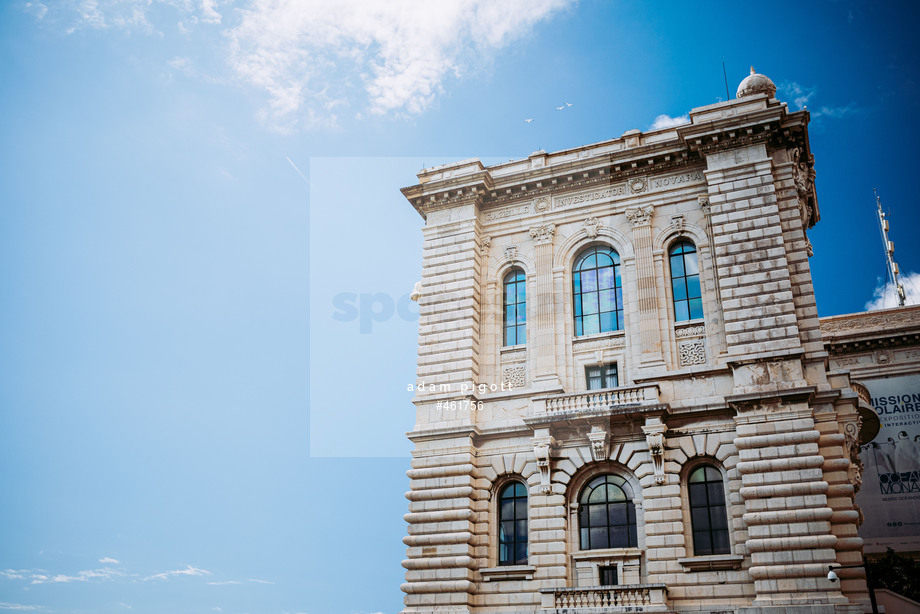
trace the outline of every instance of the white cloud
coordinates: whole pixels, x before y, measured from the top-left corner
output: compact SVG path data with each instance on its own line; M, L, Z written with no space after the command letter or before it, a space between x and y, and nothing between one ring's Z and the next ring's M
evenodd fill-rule
M231 66L241 80L266 92L269 106L262 111L263 118L277 128L288 129L300 126L334 126L337 120L336 109L361 105L371 114L381 115L391 113L412 115L424 112L443 91L448 78L460 78L470 67L529 31L537 23L568 4L572 0L507 0L499 3L486 0L401 0L369 3L361 0L342 0L336 3L319 0L254 0L249 7L241 10L241 23L229 31L231 43Z
M106 564L118 564L121 562L120 561L111 557L104 557L100 559L99 558L99 563Z
M192 567L193 566L187 565L185 569L174 570L163 572L149 576L144 580L159 579L165 580L174 576L196 576L213 575L209 571Z
M206 584L215 586L224 585L238 585L242 582L231 580L227 581L215 581L209 582Z
M43 608L41 606L20 604L4 602L0 602L0 610L21 611L33 611L40 610Z
M110 568L100 568L102 569L84 570L78 572L74 575L62 574L55 574L51 575L43 574L34 574L30 576L33 584L60 583L99 581L109 580L118 577L123 577L127 575L122 571Z
M248 579L249 582L265 584L275 584L275 582L258 579Z
M795 82L781 82L777 88L781 94L778 98L785 100L793 106L795 110L801 110L805 108L816 92L816 88L803 86Z
M872 300L866 303L864 308L868 311L897 307L898 303L897 293L893 284L879 280L879 284L874 291ZM905 305L916 305L920 304L920 273L909 273L900 277L900 281L906 296Z
M651 131L659 130L678 126L690 123L690 119L688 114L676 117L671 117L665 114L661 114L656 117L649 129Z

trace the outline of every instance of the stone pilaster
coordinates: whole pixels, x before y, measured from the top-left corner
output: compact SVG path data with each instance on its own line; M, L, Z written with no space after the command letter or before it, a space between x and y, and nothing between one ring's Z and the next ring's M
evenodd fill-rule
M626 215L632 225L632 235L636 264L640 337L643 364L663 364L659 323L657 287L658 278L656 274L652 249L652 240L651 219L654 211L651 205L627 210Z
M549 224L536 227L530 229L530 235L534 241L536 276L536 285L534 296L527 299L534 301L534 320L529 328L534 332L530 343L535 355L535 371L534 384L539 387L559 387L559 381L556 363L554 320L554 301L552 263L553 265L553 242L555 231L555 224Z

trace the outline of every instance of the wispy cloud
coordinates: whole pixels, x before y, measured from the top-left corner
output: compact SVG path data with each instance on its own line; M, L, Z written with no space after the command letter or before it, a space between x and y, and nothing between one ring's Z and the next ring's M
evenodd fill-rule
M42 606L21 604L5 602L0 602L0 610L15 611L39 611L43 609Z
M815 87L807 87L795 82L780 82L777 87L780 94L779 98L786 101L793 106L794 110L801 110L805 108L817 91Z
M114 578L123 577L127 575L124 571L107 567L107 568L80 571L73 575L63 574L55 574L51 575L41 574L35 574L31 576L31 584L64 583L78 582L101 581L110 580Z
M222 585L240 585L241 582L233 580L229 580L227 581L211 581L206 583L209 585L219 586Z
M143 579L146 580L153 580L155 579L166 580L172 577L179 576L199 576L212 575L211 572L203 569L196 568L188 564L185 569L181 569L157 573Z
M118 564L121 562L120 561L111 557L104 557L100 559L99 558L99 563L106 564Z
M794 110L801 110L807 107L818 92L816 87L804 86L796 82L781 82L778 86L779 98L787 101ZM851 102L842 106L814 105L809 109L813 121L822 117L837 119L849 117L864 112L856 103Z
M676 117L672 117L665 114L661 114L656 117L649 129L651 131L659 130L678 126L686 124L690 122L689 114Z
M241 10L242 22L230 31L232 67L241 80L265 92L269 101L261 116L273 126L284 129L306 126L336 126L339 112L350 109L357 114L381 115L390 113L415 115L425 111L444 90L446 80L459 78L492 53L531 31L533 26L569 4L572 0L508 0L498 3L487 0L443 0L436 2L409 0L370 3L359 0L344 0L334 3L321 0L254 0L249 7Z
M864 308L868 311L896 307L898 306L898 300L896 288L889 282L884 282L880 279L879 284L874 291L873 295L873 299L866 303ZM905 303L908 305L916 305L920 304L920 273L909 273L899 277L904 290L906 298Z
M311 127L336 128L343 112L358 118L376 115L414 116L428 109L451 83L488 64L493 54L528 34L540 22L574 4L576 0L438 0L392 0L388 2L305 0L81 0L47 6L32 0L25 7L39 19L60 24L68 34L80 30L135 30L150 34L175 31L189 38L199 33L194 26L204 24L224 35L228 45L211 47L226 52L225 59L236 81L261 92L265 102L258 116L269 126L282 132ZM189 74L191 67L186 59L174 58L169 67ZM224 24L224 17L233 15L233 25Z
M253 579L252 578L248 579L249 582L265 584L275 584L275 582L258 579Z

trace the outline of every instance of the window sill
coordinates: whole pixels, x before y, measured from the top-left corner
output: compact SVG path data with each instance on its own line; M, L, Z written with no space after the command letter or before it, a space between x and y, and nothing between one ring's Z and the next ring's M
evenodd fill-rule
M698 556L678 559L679 564L683 567L685 572L711 571L720 570L736 570L741 568L743 557L742 555L712 555L708 556Z
M535 571L535 567L527 565L509 565L496 567L479 569L479 571L485 581L518 580L532 580Z
M635 548L609 548L605 549L600 549L580 551L572 554L573 561L585 561L613 559L636 559L640 558L642 554L642 550Z

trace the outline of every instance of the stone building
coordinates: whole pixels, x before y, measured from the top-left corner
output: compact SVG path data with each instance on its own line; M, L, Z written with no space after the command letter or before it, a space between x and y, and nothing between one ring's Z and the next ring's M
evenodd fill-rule
M837 613L866 611L868 600L861 569L840 570L841 582L827 580L829 566L858 566L863 558L853 486L859 482L860 412L872 412L845 370L829 368L810 275L808 231L819 219L806 111L790 112L767 77L751 72L733 100L691 110L688 124L651 132L629 131L618 139L487 167L475 159L427 169L402 193L425 219L423 274L418 290L420 315L415 428L409 504L404 612L780 612Z

